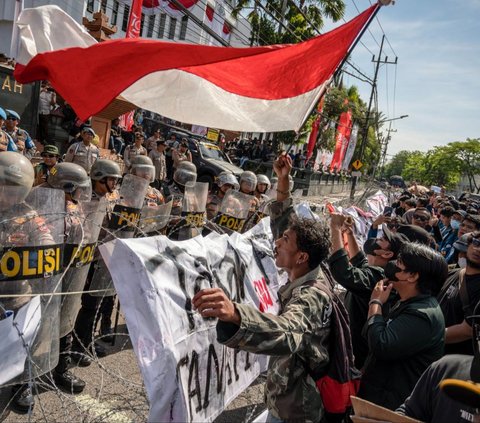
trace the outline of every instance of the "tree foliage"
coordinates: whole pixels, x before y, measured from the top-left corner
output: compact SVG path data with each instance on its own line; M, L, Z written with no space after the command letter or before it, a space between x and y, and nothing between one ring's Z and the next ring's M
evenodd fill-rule
M385 175L389 177L395 174L401 175L406 180L415 180L420 183L427 186L434 185L443 185L451 189L455 188L463 177L467 178L469 185L470 191L480 193L479 181L474 177L480 175L480 139L468 139L463 142L456 141L443 146L438 146L425 152L413 151L414 152L401 151L394 156L390 163L386 166Z

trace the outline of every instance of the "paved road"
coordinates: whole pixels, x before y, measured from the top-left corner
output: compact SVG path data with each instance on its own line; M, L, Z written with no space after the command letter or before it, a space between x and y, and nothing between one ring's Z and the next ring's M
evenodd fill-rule
M88 383L83 393L76 395L67 394L57 389L52 381L45 378L38 383L37 388L36 404L31 416L19 414L9 409L8 405L9 397L9 389L5 388L0 392L0 409L8 408L4 415L6 423L17 423L36 421L53 422L76 421L85 423L110 422L126 423L131 422L143 422L147 420L149 407L141 376L128 336L118 336L115 347L104 343L109 353L106 357L98 359L90 366L82 368L76 367L70 370ZM263 377L259 377L248 389L232 402L225 412L216 419L216 423L249 422L263 411ZM121 325L118 333L126 333L125 326Z

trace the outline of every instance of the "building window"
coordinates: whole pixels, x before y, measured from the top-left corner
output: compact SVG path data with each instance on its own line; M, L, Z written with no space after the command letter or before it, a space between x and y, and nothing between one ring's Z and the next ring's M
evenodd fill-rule
M153 14L149 16L147 33L147 37L152 37L155 23L156 17L156 16L157 15Z
M100 7L101 11L104 13L106 13L107 9L107 1L109 0L101 0Z
M165 30L166 20L166 14L161 14L160 17L158 30L157 35L158 38L163 38Z
M183 16L181 22L180 32L179 39L181 40L185 40L186 36L188 21L188 16Z
M94 12L95 0L88 0L87 3L87 4L86 8L87 12L93 13Z
M111 23L112 25L116 25L117 23L119 7L119 2L116 0L114 0L113 3L112 13L111 18Z
M173 40L175 36L175 31L176 27L177 19L173 18L170 18L170 24L169 29L168 38Z
M130 6L126 5L124 7L123 19L122 24L122 31L126 32L127 31L128 23L129 18Z

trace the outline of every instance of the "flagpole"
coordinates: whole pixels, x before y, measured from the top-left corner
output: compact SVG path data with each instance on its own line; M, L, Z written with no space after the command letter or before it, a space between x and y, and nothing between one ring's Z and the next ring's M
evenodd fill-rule
M340 73L342 68L344 64L347 60L353 50L356 46L374 18L375 18L381 6L384 6L390 4L391 0L379 0L374 11L365 24L353 43L340 63L337 67L332 76L330 83L326 85L324 90L321 94L319 98L320 98L324 95L332 81L334 80L338 73ZM287 154L291 149L296 141L298 141L301 132L300 131L310 115L313 108L316 102L312 104L312 108L306 116L299 129L297 134L287 150Z

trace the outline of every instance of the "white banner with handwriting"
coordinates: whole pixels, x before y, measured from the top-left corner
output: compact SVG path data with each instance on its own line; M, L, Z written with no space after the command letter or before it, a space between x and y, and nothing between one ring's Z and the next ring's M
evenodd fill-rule
M169 240L163 236L134 239L118 239L99 247L111 273L127 323L130 335L143 377L150 404L149 421L205 422L214 420L233 399L249 386L267 365L266 358L224 347L216 341L216 320L203 318L192 309L191 300L200 289L221 286L234 301L250 304L264 312L277 313L277 290L286 280L286 274L279 275L272 254L273 243L269 219L265 218L247 234L220 235L213 233L205 237L198 236L190 240L177 242Z

